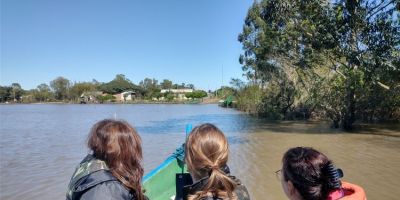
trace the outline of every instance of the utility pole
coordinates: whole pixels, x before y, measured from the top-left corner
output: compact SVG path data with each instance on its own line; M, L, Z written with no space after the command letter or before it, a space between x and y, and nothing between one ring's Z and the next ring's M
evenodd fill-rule
M224 85L224 75L223 64L222 66L222 82L221 89Z

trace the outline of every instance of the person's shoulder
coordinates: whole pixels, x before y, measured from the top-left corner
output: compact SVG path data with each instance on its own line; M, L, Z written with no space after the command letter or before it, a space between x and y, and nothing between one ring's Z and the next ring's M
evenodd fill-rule
M250 200L250 196L246 187L242 184L241 184L237 186L235 190L235 193L238 198L238 200Z
M108 181L97 184L83 193L80 199L81 200L107 200L111 199L116 200L132 200L133 196L122 184L117 181Z
M238 200L250 200L250 196L248 191L246 187L241 181L241 180L235 177L233 177L233 179L237 184L237 185L234 192L235 192L236 196L237 196Z
M362 187L355 184L350 183L343 181L342 182L342 188L343 188L345 192L345 196L341 199L346 200L354 200L352 199L359 200L366 200L366 194L363 188Z
M99 170L88 175L78 186L75 191L77 194L81 193L81 200L85 200L100 199L100 200L107 199L112 199L123 200L127 199L131 200L132 196L129 191L129 190L124 187L121 182L116 179L109 171L103 170Z

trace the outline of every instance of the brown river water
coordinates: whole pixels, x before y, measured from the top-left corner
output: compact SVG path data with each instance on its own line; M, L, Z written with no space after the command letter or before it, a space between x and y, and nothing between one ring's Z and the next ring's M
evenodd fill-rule
M235 110L221 108L216 105L0 105L0 200L18 199L43 200L64 199L67 185L75 167L88 152L85 143L90 127L97 121L106 118L115 118L124 119L134 125L142 137L144 152L144 165L146 173L158 165L184 141L185 136L184 132L186 123L196 125L207 122L214 123L225 132L230 144L231 154L229 164L232 174L240 178L247 187L253 200L271 199L282 200L286 199L274 172L280 168L282 155L288 148L298 146L311 146L326 154L339 167L343 169L345 175L343 180L361 185L365 189L369 200L380 199L400 199L400 128L399 124L383 125L366 125L352 134L330 129L328 122L306 122L302 121L280 122L267 121L251 117Z

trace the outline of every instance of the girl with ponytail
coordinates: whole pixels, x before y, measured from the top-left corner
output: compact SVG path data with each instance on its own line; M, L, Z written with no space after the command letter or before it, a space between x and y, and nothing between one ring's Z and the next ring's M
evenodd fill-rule
M217 127L212 124L204 124L194 128L190 134L186 143L185 149L186 155L185 160L189 171L195 183L192 185L185 187L189 194L188 199L193 200L250 200L249 195L245 186L241 184L240 180L230 175L229 169L227 166L228 156L229 152L227 139L221 131Z
M366 200L365 192L361 187L340 180L343 175L342 170L335 167L332 161L328 159L325 155L310 147L296 147L288 150L284 155L282 161L282 169L277 171L277 174L281 176L282 187L285 193L290 200L338 200L336 199L345 200Z

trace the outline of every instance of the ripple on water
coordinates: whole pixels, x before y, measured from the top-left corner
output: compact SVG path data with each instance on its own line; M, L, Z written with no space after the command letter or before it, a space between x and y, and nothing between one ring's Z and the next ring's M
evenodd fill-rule
M67 185L76 166L88 151L85 146L86 138L90 128L96 121L116 115L133 124L142 136L144 157L143 163L146 173L156 167L185 140L185 125L189 123L195 125L208 122L216 124L227 135L231 152L229 162L233 175L239 177L249 190L252 198L256 200L273 199L286 199L274 172L281 168L281 157L288 148L296 146L311 146L323 152L345 171L345 180L359 184L367 191L368 199L398 199L400 192L397 187L400 176L400 136L399 128L388 126L363 126L363 130L350 134L345 134L338 130L330 130L325 122L273 122L249 117L231 109L222 109L215 105L10 105L0 105L1 134L0 147L0 200L23 199L64 199Z

